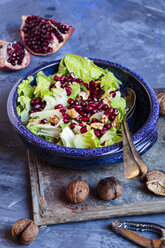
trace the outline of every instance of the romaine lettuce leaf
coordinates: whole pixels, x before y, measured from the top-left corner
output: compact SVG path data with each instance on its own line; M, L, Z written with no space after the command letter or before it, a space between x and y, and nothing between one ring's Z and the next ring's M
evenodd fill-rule
M56 116L60 119L64 118L63 117L60 111L58 110L60 109L54 109L52 110L45 110L37 112L31 114L30 117L34 118L36 117L40 119L45 119L49 120L51 116L57 115Z
M74 139L75 135L72 130L68 127L65 127L62 131L60 135L60 137L64 146L70 147L74 147Z
M51 91L50 93L49 89L51 82L50 77L48 77L44 74L45 73L41 71L37 73L36 80L36 84L37 84L35 89L34 91L35 97L37 97L41 96L42 99L44 96L49 94L50 95L51 95Z
M29 97L25 96L21 95L23 96L19 96L17 100L17 101L19 104L17 107L18 114L20 117L22 122L25 123L28 121L29 117L30 103L31 99Z
M18 89L18 96L22 96L23 95L30 98L32 97L34 89L35 88L30 85L30 84L33 80L34 78L31 76L30 75L27 79L22 81L23 82L19 84Z
M121 123L123 119L125 112L126 104L126 100L123 98L119 96L114 96L116 97L112 98L111 106L114 108L120 109L119 110L120 112L118 116L117 115L118 121L118 123Z
M76 83L78 84L70 84L70 88L72 89L72 93L71 94L68 98L73 98L71 99L75 100L80 92L80 84Z
M62 73L66 74L69 72L73 72L76 77L82 79L83 81L88 83L89 81L97 79L101 76L104 75L104 70L101 68L95 65L94 62L86 57L82 57L77 55L69 54L67 54L61 61L59 67L58 73Z
M109 146L122 141L122 139L121 135L117 134L117 129L114 127L113 127L107 131L100 139L100 143L102 144L105 140L106 142L106 146Z
M67 96L66 90L62 88L53 88L52 91L52 93L55 98L57 103L54 105L61 104L64 106L68 105L67 104L68 97Z

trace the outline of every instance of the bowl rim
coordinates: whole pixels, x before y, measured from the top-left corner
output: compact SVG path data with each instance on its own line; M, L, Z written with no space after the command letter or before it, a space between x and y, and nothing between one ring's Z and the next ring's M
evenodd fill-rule
M16 93L18 85L26 78L31 75L36 75L39 71L47 69L60 63L61 59L58 60L55 60L41 65L35 68L28 72L15 83L9 94L7 104L7 112L11 123L14 127L20 136L23 136L29 142L33 145L40 147L40 148L49 152L52 152L59 155L62 154L66 156L73 157L77 156L80 157L94 157L102 155L108 155L118 153L122 151L122 142L109 146L98 148L90 148L86 149L78 148L73 148L61 146L47 141L34 134L23 124L18 116L16 109ZM150 84L145 81L142 77L130 69L117 63L102 59L92 58L88 58L94 61L94 63L101 63L104 65L108 64L117 68L131 75L142 85L149 97L150 103L150 112L147 120L145 123L132 137L134 143L137 144L151 131L155 128L159 115L159 104L155 93Z

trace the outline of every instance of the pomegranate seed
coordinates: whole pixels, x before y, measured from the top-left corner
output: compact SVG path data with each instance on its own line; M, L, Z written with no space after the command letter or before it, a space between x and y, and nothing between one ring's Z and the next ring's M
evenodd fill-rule
M102 108L103 110L107 110L108 109L108 105L106 104L104 104Z
M94 90L93 92L93 96L96 96L97 94L97 90Z
M106 141L105 141L100 145L105 146Z
M107 131L107 128L104 126L102 130L105 131Z
M66 124L70 122L70 119L66 117L63 119L64 124L65 123Z
M55 123L51 123L52 126L55 126Z
M111 114L113 113L113 108L111 106L108 111L110 115Z
M86 117L81 117L81 121L86 122L88 121L88 118Z
M87 102L83 101L81 103L82 108L83 107L87 106Z
M83 125L82 121L80 124L79 122L79 126L83 126Z
M111 97L114 97L116 96L116 93L117 92L113 91L109 93L113 96Z
M56 81L60 80L59 79L59 78L56 74L54 77L55 82Z
M71 98L69 98L68 101L69 104L72 105L74 104L74 100Z
M65 108L61 108L60 111L62 113L66 112L66 109Z
M47 120L46 119L42 119L41 122L42 124L46 124L47 122Z
M82 128L81 126L80 132L82 133L86 133L87 131L87 126L83 126Z
M100 101L97 106L98 109L101 109L103 105Z
M55 109L59 109L63 108L63 105L61 104L59 104L55 106Z
M68 77L66 77L65 80L65 82L70 82L70 78Z
M89 112L87 115L88 120L90 118L91 114Z
M98 119L94 118L92 120L93 123L98 122Z
M88 114L82 111L80 113L81 116L86 117L87 115Z
M117 115L119 113L119 109L114 109L113 111L113 115Z
M37 104L41 102L41 98L39 97L35 99L35 104Z
M112 115L108 117L110 118L109 119L112 121L116 118L114 117L116 116Z
M62 84L65 80L65 75L62 75L59 79L59 80Z
M69 106L68 109L72 109L73 107L74 106Z
M101 83L97 83L97 87L100 88L101 87Z
M35 113L36 111L32 109L32 110L29 111L29 114Z
M98 100L96 96L94 96L93 99L96 103Z
M108 131L106 130L101 130L100 133L102 135L103 135Z
M39 108L38 111L41 112L42 110L42 108Z
M89 83L89 86L92 87L96 88L96 86L95 81L91 80Z
M81 111L82 109L83 108L79 105L75 105L74 107L76 111Z
M33 106L35 105L35 101L33 100L31 100L30 105Z
M44 103L43 105L42 103L41 108L44 109L46 105Z
M84 86L88 89L89 86L88 83L84 83Z
M65 88L68 87L71 88L69 86L71 85L68 83L67 83L63 84L64 89Z
M95 103L89 103L89 105L90 107L94 107L95 109L96 105Z
M90 101L93 99L90 97L89 96L87 100Z
M86 107L86 111L90 113L93 112L94 108L92 107Z
M77 121L81 120L80 119L80 117L78 116L74 119Z
M79 103L76 99L76 101L74 101L74 105L79 105Z
M100 137L101 135L99 130L97 129L95 129L94 132L97 137Z
M68 116L64 111L62 114L64 118L68 117Z
M34 107L35 110L39 110L37 109L41 108L41 104L36 104Z
M106 129L110 129L111 127L112 126L108 123L106 124L105 125Z
M109 116L109 112L107 111L103 113L105 114L103 115Z
M71 123L70 126L71 129L74 129L76 125L75 123Z
M93 112L93 114L97 113L99 110L98 109L94 109Z
M73 72L72 72L70 73L69 73L68 77L73 80L75 79L75 76Z
M69 87L66 87L67 96L71 95L72 91L73 90Z

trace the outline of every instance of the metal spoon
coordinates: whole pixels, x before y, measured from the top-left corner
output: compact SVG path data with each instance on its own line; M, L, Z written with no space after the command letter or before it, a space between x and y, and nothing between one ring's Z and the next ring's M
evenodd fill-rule
M123 152L124 170L124 174L126 179L130 179L136 177L140 172L140 170L142 174L145 174L147 172L147 168L136 149L135 145L133 144L132 140L128 127L127 123L127 119L130 118L130 117L134 111L136 100L136 95L134 91L132 89L128 88L127 87L126 108L126 113L124 117L123 122L121 126L122 135L123 139Z

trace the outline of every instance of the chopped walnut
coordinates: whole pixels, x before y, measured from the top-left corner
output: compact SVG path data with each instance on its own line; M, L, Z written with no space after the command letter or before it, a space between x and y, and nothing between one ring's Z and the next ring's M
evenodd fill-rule
M103 100L103 103L106 104L110 105L112 101L112 95L110 94L108 94L107 97L106 96Z
M90 124L92 128L102 130L104 126L104 124L99 122L94 122L96 123L92 123Z
M56 125L58 124L59 120L59 118L55 115L50 117L50 122Z
M67 113L70 117L74 119L74 118L78 117L79 114L78 114L74 108L70 109L67 111Z
M88 89L86 92L82 91L79 93L77 100L81 100L81 97L83 100L87 100L90 95L90 91Z
M112 123L112 126L116 128L118 128L118 122L116 117Z
M103 114L101 118L101 122L104 124L107 124L108 120L108 116L107 116Z
M33 123L34 122L40 124L41 122L41 120L36 118L37 119L29 119L29 123Z
M58 80L55 84L56 89L57 88L61 88L61 82L59 81Z

